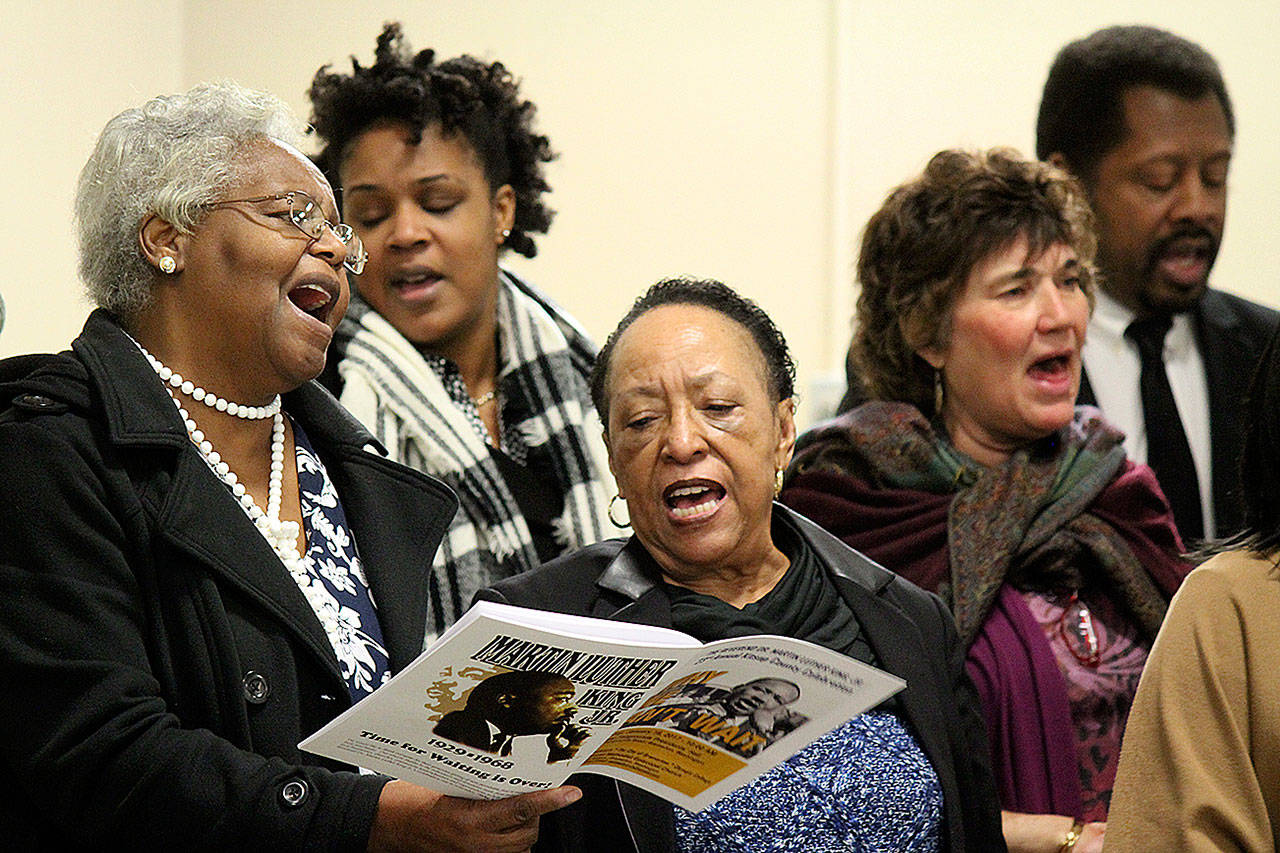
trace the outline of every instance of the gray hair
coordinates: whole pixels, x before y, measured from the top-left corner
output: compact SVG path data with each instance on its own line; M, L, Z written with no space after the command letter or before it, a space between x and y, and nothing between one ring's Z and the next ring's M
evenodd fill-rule
M122 318L132 317L148 304L155 272L142 253L138 237L140 225L151 213L189 234L205 215L205 206L215 201L241 174L247 164L241 156L247 144L269 137L298 147L301 139L299 124L287 106L276 97L228 81L197 86L184 94L160 96L109 120L79 178L75 206L80 252L80 273L94 303Z

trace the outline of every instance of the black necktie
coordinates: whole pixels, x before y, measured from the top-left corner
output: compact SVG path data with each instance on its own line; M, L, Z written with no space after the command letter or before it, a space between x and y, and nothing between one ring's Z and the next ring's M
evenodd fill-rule
M1163 360L1164 339L1171 326L1171 318L1166 316L1135 320L1126 329L1125 336L1137 344L1141 360L1140 388L1148 447L1148 461L1171 505L1175 521L1184 541L1203 539L1204 529L1197 474L1188 440L1179 416Z

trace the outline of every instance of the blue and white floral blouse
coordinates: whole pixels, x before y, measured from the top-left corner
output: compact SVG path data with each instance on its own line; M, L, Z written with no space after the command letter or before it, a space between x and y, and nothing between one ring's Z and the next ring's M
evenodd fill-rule
M833 853L840 850L860 853L936 853L941 845L943 799L940 782L928 759L895 713L867 712L833 730L761 776L698 813L674 808L677 848L683 853Z
M333 647L354 704L390 678L389 661L376 610L345 515L333 484L301 427L294 421L293 426L303 527L307 548L303 563L304 570L292 575L319 619Z

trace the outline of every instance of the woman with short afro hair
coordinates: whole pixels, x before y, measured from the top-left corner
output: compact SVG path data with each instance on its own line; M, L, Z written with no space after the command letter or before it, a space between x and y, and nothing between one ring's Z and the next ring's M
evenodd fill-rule
M412 53L394 22L379 35L373 65L363 66L353 57L350 75L320 68L310 89L313 128L324 144L316 160L341 194L343 214L366 244L369 260L331 352L326 382L386 447L393 459L446 480L462 504L435 558L429 588L428 641L458 619L478 588L605 537L610 482L587 380L596 349L576 323L533 287L498 265L506 249L531 258L537 253L533 235L546 232L552 220L543 165L555 157L547 138L533 131L535 105L521 96L517 82L502 64L464 56L438 62L432 49Z

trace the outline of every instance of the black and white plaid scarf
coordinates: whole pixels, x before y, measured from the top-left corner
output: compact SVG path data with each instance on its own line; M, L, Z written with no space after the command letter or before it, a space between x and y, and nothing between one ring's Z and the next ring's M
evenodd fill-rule
M390 458L444 480L459 497L460 507L434 559L429 582L428 643L466 611L476 591L502 578L536 567L539 562L526 521L492 458L476 414L468 399L461 406L440 375L415 347L374 310L354 299L333 343L342 355L338 370L344 382L341 401L388 450ZM505 424L530 449L548 449L564 499L564 513L556 523L556 538L568 551L599 541L613 533L606 514L613 485L608 470L599 420L590 402L588 376L595 349L580 328L527 283L502 270L498 300L499 392L511 410L533 413L521 422Z

